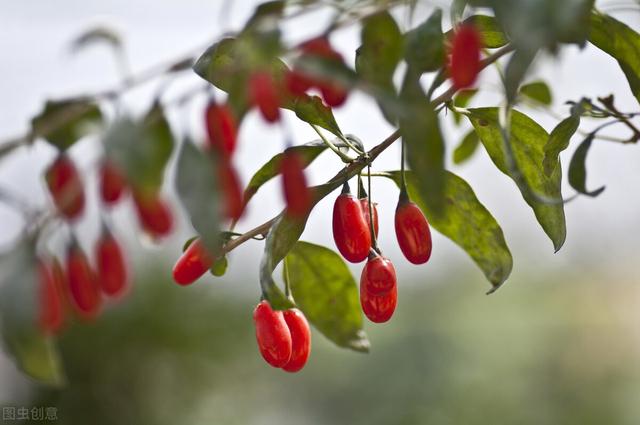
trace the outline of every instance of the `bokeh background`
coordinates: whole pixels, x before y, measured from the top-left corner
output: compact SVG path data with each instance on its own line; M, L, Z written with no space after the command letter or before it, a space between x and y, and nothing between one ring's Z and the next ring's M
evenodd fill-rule
M20 375L8 358L0 356L0 406L57 406L59 423L72 424L487 424L637 424L640 420L640 273L638 269L640 248L640 149L598 140L588 157L589 185L607 184L607 190L597 199L580 198L566 205L568 240L557 255L512 181L497 171L481 149L467 164L450 168L465 178L502 226L515 259L513 276L497 294L485 296L488 284L464 252L444 237L434 234L434 255L427 266L411 267L396 247L392 221L398 190L387 181L374 181L373 197L379 204L382 249L394 260L400 279L399 307L391 323L365 326L373 346L369 355L338 349L315 332L311 360L301 373L292 375L270 368L260 359L253 335L252 310L260 295L257 274L262 243L249 242L232 253L228 274L222 278L207 277L185 289L171 283L170 270L183 242L192 232L181 214L179 231L158 246L138 236L133 211L127 202L108 214L116 232L128 248L136 278L127 300L108 309L97 323L70 326L58 342L69 380L66 389L45 388ZM124 0L23 0L0 3L0 139L22 134L45 100L109 88L119 82L118 68L108 48L98 44L72 56L69 45L76 36L98 23L117 27L124 39L133 73L202 48L224 32L240 28L258 2L251 0L128 1ZM621 111L639 110L615 61L593 48L566 47L558 57L542 57L529 79L544 79L554 88L554 110L560 117L569 113L564 101L615 93ZM48 203L41 174L56 152L41 141L23 149L0 163L0 185L25 197L34 207ZM267 126L252 112L242 127L237 165L245 182L262 163L285 147L281 129ZM392 131L368 98L356 93L335 115L344 132L356 134L370 148ZM283 207L277 180L260 191L238 228L246 230L268 219ZM185 108L169 111L175 134L202 136L203 95ZM313 213L302 239L332 247L329 211L334 200L329 195ZM332 14L322 11L285 23L287 39L292 43L322 31ZM101 152L95 139L87 138L70 150L89 182L95 182L95 163ZM0 244L9 248L24 224L16 212L0 204ZM131 114L143 112L161 81L155 80L127 93L123 100ZM640 14L632 9L635 1L598 1L598 6L639 29ZM351 63L360 40L356 25L333 34L332 41ZM98 232L96 201L75 230L88 249ZM341 164L326 153L310 170L310 181L317 184L334 174ZM500 98L496 73L488 71L480 83L484 91L473 103L482 107ZM297 144L316 139L314 132L287 112L285 117ZM168 100L201 83L189 72L171 84L163 99ZM393 146L376 164L376 170L397 169L400 150ZM455 128L447 117L444 134L451 151L466 129ZM420 22L435 6L449 7L446 1L423 1L413 20ZM559 119L524 108L550 131ZM405 29L411 24L401 12L398 20ZM613 128L608 135L625 136L624 129ZM62 248L63 232L51 245ZM567 161L572 147L562 157Z

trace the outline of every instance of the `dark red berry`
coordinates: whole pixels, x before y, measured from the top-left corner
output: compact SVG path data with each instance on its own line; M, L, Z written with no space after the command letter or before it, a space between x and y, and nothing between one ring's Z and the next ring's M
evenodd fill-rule
M395 310L397 303L397 285L393 286L390 291L383 295L373 295L366 290L366 287L361 285L360 290L360 301L364 313L369 320L375 323L383 323L389 320L392 316Z
M166 236L171 232L173 225L173 216L167 203L162 199L158 193L134 192L134 202L140 223L143 229L152 236L157 238Z
M280 368L288 364L291 358L292 352L292 336L286 322L282 311L274 311L266 300L259 303L255 309L253 315L256 331L256 335L259 351L267 363L276 368Z
M67 256L67 268L66 272L69 290L74 305L78 313L83 317L88 319L93 318L98 315L101 305L101 299L94 272L92 271L86 256L79 246L74 244L69 250Z
M225 156L231 156L235 150L237 142L237 125L236 120L232 111L227 105L218 105L212 102L207 107L205 111L205 122L210 146L220 153Z
M127 288L128 282L128 274L125 259L121 248L118 242L109 231L105 230L98 242L96 248L96 253L98 277L103 293L109 296L114 297L121 296Z
M360 198L360 202L364 217L365 217L365 221L369 224L369 202L368 198ZM377 203L372 203L371 207L373 214L373 222L375 235L377 238L379 227L378 220Z
M100 171L100 193L103 202L110 205L118 201L122 196L126 188L126 182L124 176L117 167L110 160L106 160L101 164Z
M386 294L396 286L397 282L394 266L390 260L376 253L372 253L362 271L360 282L360 284L369 294L378 296Z
M395 216L395 228L397 240L401 250L408 261L414 264L422 264L427 262L431 256L432 246L432 242L430 228L426 218L420 209L416 204L405 199L401 195L400 200L397 206Z
M348 183L345 183L343 190L334 203L332 224L334 240L339 251L346 260L355 263L360 262L367 258L371 247L371 236L368 223L365 218L360 202L349 191Z
M451 49L451 55L449 65L449 73L455 88L460 89L468 88L474 84L481 69L481 59L482 39L480 34L473 24L463 24L458 28L453 37Z
M271 74L267 72L261 71L252 74L249 80L249 91L250 103L257 106L265 120L272 123L278 121L280 117L280 113L279 109L280 103L280 92Z
M42 332L46 334L54 334L58 333L62 326L64 319L64 310L62 302L62 298L54 276L51 267L42 261L39 261L38 265L39 281L39 302L40 308L38 322L39 327Z
M78 172L73 161L64 153L59 155L52 165L48 168L45 174L46 181L54 202L60 213L68 219L74 219L81 215L84 209L85 200L84 189Z
M338 107L342 105L346 102L348 95L348 91L337 83L333 82L323 82L320 86L321 95L324 101L328 106L333 107Z
M313 81L300 71L294 69L285 73L285 86L289 94L295 97L299 96L303 96L313 85Z
M173 277L175 282L181 285L189 285L206 273L211 267L214 261L211 255L208 254L199 238L195 238L187 248L176 263L173 269Z
M309 325L303 313L299 310L294 308L283 312L284 318L291 334L292 344L292 348L291 357L287 364L282 367L286 372L296 372L302 369L305 365L309 357L311 346L311 334Z
M321 36L307 41L301 44L300 48L304 54L309 55L321 56L319 57L338 59L342 60L342 56L337 52L333 49L329 41L326 37Z
M224 158L218 162L218 184L222 194L223 204L223 215L230 220L237 221L242 215L244 211L244 207L242 187L239 177L232 163Z
M283 191L287 207L287 213L293 217L303 217L307 215L311 206L312 198L311 193L307 185L307 181L304 171L304 163L298 154L292 151L286 150L283 155L280 167L282 178Z

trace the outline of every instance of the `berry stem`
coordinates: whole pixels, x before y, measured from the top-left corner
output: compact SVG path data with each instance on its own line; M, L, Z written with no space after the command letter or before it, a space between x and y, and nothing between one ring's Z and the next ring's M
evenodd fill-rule
M323 135L317 126L313 124L309 124L315 131L321 139L334 153L340 157L342 161L346 163L350 163L353 159L339 150L339 148L337 147Z
M370 231L371 235L372 247L376 252L380 253L380 251L377 244L377 240L373 221L374 219L371 193L371 180L370 169L371 167L369 163L367 166L368 172L367 178L369 198L367 203L369 212L369 223Z

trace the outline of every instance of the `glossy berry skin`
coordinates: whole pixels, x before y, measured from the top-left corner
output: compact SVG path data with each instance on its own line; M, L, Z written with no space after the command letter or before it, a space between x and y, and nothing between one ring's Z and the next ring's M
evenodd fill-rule
M46 170L45 177L49 190L52 195L54 203L63 216L71 220L79 217L83 213L85 202L85 198L84 189L77 169L74 163L66 154L60 154L51 166Z
M218 186L221 192L223 200L223 208L222 212L225 217L236 222L241 217L244 211L243 195L242 186L238 175L232 163L224 157L218 163L217 171L218 173Z
M193 240L176 263L173 269L173 278L175 282L181 285L188 285L194 282L208 271L213 264L213 259L207 252L204 247L201 240L198 238Z
M430 228L426 218L418 206L415 203L401 199L398 204L395 215L395 229L397 240L401 250L408 261L414 264L424 264L429 260L432 250L432 242Z
M287 207L287 214L293 217L301 218L307 215L311 206L312 198L311 193L307 185L303 162L299 155L291 151L285 151L280 166L280 170L282 177L282 184L284 196Z
M372 253L362 271L360 282L361 287L365 289L368 294L379 296L387 294L397 285L397 281L395 269L392 263L389 259L374 253Z
M281 368L288 364L291 358L292 350L292 340L291 333L284 318L283 311L273 311L267 301L261 301L254 310L253 316L256 332L256 337L260 353L266 362L272 366L277 368Z
M288 372L298 372L304 367L310 354L311 346L311 334L309 325L303 313L299 310L294 308L283 312L283 316L291 334L292 344L292 348L291 357L287 364L281 368Z
M79 314L83 317L89 319L96 317L99 312L101 305L101 299L97 282L94 274L83 251L77 245L73 245L68 251L66 267L66 272L69 290L73 304Z
M122 295L126 291L128 284L128 273L126 264L122 249L117 241L109 231L104 231L96 246L96 256L98 276L99 282L103 293L112 297L117 297Z
M364 217L365 217L365 221L369 224L369 203L368 198L360 198L360 202ZM378 219L377 204L373 203L371 207L373 214L373 222L375 235L377 238L378 234L379 226Z
M126 182L124 177L118 168L109 160L105 160L101 165L100 170L100 194L103 202L108 205L113 205L121 198L126 188Z
M360 300L362 309L367 318L374 323L383 323L388 321L392 316L397 305L397 285L393 286L390 291L383 295L373 295L366 290L366 287L361 285L360 290Z
M273 123L278 121L280 117L280 113L279 109L280 103L280 93L272 76L267 72L260 71L252 74L249 80L249 91L250 103L256 106L260 111L264 119L268 122Z
M357 263L366 259L369 253L371 246L371 236L368 224L363 213L360 202L352 195L344 190L334 203L332 228L334 240L339 251L346 260L353 263Z
M481 36L477 29L471 24L463 24L458 29L453 36L450 61L449 66L449 72L453 85L457 89L463 89L472 86L476 80L481 68L481 57L482 41Z
M173 227L173 215L167 203L162 199L158 193L152 193L134 192L134 203L140 224L145 231L155 238L166 236L170 233Z
M40 308L39 312L38 325L41 331L46 334L54 334L58 333L62 326L64 321L64 310L62 302L62 298L55 280L52 269L45 263L41 261L38 263L39 289L39 296Z
M205 111L205 121L209 144L211 147L224 156L230 157L235 151L237 143L237 123L234 114L228 105L218 105L212 102L207 107Z

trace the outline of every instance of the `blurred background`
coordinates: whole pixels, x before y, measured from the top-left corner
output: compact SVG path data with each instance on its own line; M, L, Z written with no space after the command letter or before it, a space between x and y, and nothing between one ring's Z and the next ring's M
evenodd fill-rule
M597 199L579 198L566 206L568 237L564 248L557 255L512 181L498 171L481 149L466 165L449 167L467 180L501 225L514 257L514 272L505 286L491 297L483 295L490 286L466 254L446 238L434 234L434 254L427 266L410 266L396 246L392 223L398 190L388 181L374 181L373 197L379 204L382 249L395 262L400 284L399 306L393 319L385 325L365 325L373 346L369 355L338 349L315 332L311 358L303 372L293 375L268 367L257 352L251 313L260 295L257 274L262 243L247 242L231 254L229 272L222 278L205 277L186 289L171 282L170 271L185 239L193 234L182 214L179 231L158 246L137 235L133 208L126 202L108 215L117 235L125 243L136 278L127 300L110 307L96 323L70 326L58 341L69 384L63 389L44 388L22 376L8 359L0 355L0 406L56 406L59 424L325 424L637 424L640 420L640 272L637 267L640 250L640 151L637 146L598 141L589 153L588 168L590 186L606 184L608 189ZM112 87L119 82L118 67L105 45L94 45L72 56L69 43L85 30L100 23L118 28L124 39L133 73L202 49L226 31L239 29L259 2L251 0L126 1L24 0L0 3L0 49L4 54L0 70L0 140L22 134L45 101ZM543 79L554 89L554 110L560 117L569 114L565 101L614 94L621 111L639 111L616 61L592 48L565 47L557 57L542 57L529 80ZM47 198L41 173L55 155L54 149L39 141L32 148L24 148L0 164L0 185L24 196L33 206L45 205ZM268 126L253 112L242 126L237 164L245 184L261 164L285 147L281 129ZM370 148L392 132L370 99L356 93L335 115L344 132L356 134ZM278 181L272 181L259 192L238 228L244 231L272 217L283 207ZM204 95L185 108L169 111L175 135L203 135L202 109L207 99ZM302 239L333 248L328 212L335 198L329 195L312 214ZM322 11L286 22L283 29L292 43L323 31L332 14ZM95 139L87 138L70 150L89 182L95 182L95 162L101 153ZM0 204L0 246L10 246L22 229L22 217ZM155 80L125 94L125 104L132 114L143 112L161 81ZM597 1L597 5L638 30L640 15L629 1ZM88 249L99 232L96 201L74 230ZM352 64L360 30L355 26L336 32L331 40ZM500 95L496 72L487 71L479 83L483 90L473 106L494 105ZM340 169L340 163L326 153L309 170L311 183L321 183ZM286 118L297 144L316 139L314 132L287 112ZM189 72L171 84L163 99L170 99L201 82ZM398 168L399 149L395 145L375 163L378 171ZM445 117L444 130L450 152L469 127L457 128ZM437 6L448 8L448 1L423 1L413 17L419 23ZM524 107L550 131L559 119ZM411 25L404 13L396 15L404 29ZM625 137L624 129L615 128L607 134ZM61 248L63 236L51 246ZM575 144L562 157L566 162ZM358 277L361 265L352 268Z

